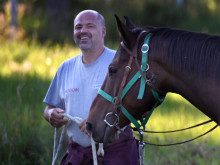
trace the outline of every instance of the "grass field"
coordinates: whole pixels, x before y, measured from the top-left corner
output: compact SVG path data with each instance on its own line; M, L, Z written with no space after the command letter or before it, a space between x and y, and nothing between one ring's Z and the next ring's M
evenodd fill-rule
M60 64L66 59L78 54L80 50L68 45L62 46L58 45L54 46L42 45L32 42L24 41L26 42L16 42L12 43L6 42L0 44L0 59L1 63L0 68L0 134L0 165L46 165L51 164L53 141L53 128L43 119L43 110L45 106L42 102L48 88L51 80ZM157 147L146 145L146 152L145 161L147 165L220 165L220 128L218 127L215 131L195 141L183 145L167 147ZM164 131L184 128L209 119L206 116L180 96L175 94L168 94L163 104L155 110L147 125L148 130ZM146 141L160 144L177 142L189 139L201 134L212 127L215 123L210 124L179 133L161 134L145 134L144 136Z
M146 153L145 160L146 164L153 165L159 165L163 164L170 165L210 165L216 165L220 164L220 128L218 127L212 132L192 142L175 146L163 147L158 147L146 145ZM170 130L174 130L184 128L209 120L209 118L207 117L183 98L176 94L168 94L163 104L155 110L151 117L147 126L147 130L166 131ZM159 134L145 134L145 141L158 144L167 144L172 143L179 142L191 139L195 137L204 133L213 127L216 124L213 122L203 126L202 126L189 130L177 133ZM136 136L139 137L139 136L136 132Z

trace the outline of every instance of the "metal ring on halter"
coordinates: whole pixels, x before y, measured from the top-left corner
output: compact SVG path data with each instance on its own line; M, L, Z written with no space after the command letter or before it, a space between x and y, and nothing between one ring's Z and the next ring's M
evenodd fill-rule
M146 68L147 67L145 71L147 72L149 69L149 64L146 64Z
M147 77L146 83L152 83L154 80L154 74L150 71L147 72L150 73L150 78L148 79Z
M125 66L125 70L127 67L127 69L131 70L131 67L129 66Z
M113 127L117 126L119 121L119 116L116 114L112 112L110 112L106 114L104 121L108 126L112 128ZM112 124L107 121L107 116L110 116L108 115L113 115L117 118L116 119L113 124Z
M146 64L146 68L145 71L147 72L149 69L149 64ZM142 72L143 70L142 66L143 68L142 64L141 66Z
M149 45L147 44L143 44L141 49L142 53L147 53L149 50Z

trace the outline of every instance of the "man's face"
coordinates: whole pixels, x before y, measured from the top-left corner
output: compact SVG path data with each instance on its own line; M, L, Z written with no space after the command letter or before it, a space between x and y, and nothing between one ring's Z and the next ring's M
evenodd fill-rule
M101 24L97 18L97 16L95 13L91 12L85 12L80 14L75 18L74 25L74 38L75 42L79 47L82 50L91 50L97 48L99 44L104 44L104 38L106 33L105 29Z

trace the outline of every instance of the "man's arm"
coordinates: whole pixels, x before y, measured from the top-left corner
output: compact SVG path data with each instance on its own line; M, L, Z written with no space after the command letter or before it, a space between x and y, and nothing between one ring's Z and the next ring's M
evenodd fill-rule
M53 107L55 106L47 105L44 111L44 118L53 126L57 128L61 127L62 126L68 122L68 120L63 117L62 113L66 112L65 111L59 108ZM79 125L79 127L81 130L81 131L85 133L90 137L89 133L86 130L86 125L87 117L86 119L82 121Z
M55 106L47 105L44 111L44 118L53 126L57 128L58 128L62 126L68 122L68 120L63 118L65 117L61 114L65 112L65 111L59 108L53 107Z

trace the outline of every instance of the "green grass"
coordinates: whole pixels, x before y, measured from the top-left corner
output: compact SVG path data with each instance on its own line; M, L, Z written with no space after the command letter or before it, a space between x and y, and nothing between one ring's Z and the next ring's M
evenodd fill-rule
M220 164L220 129L219 127L210 133L192 142L175 146L162 147L146 145L145 158L145 163L151 165L178 165L216 165ZM163 104L158 107L153 113L146 127L147 130L160 131L166 131L179 129L184 128L209 120L209 118L183 98L179 95L175 94L168 94ZM160 134L156 134L144 133L144 139L145 141L157 144L167 144L179 142L191 139L195 137L204 133L216 124L212 122L209 124L188 130L175 133ZM139 139L139 134L135 132L135 136Z
M5 42L0 44L0 59L1 63L0 68L0 143L0 165L46 165L51 164L52 151L53 145L53 128L43 119L43 111L45 106L42 102L48 88L51 80L60 64L66 59L78 54L79 50L71 46L67 45L62 46L58 45L54 46L44 45L40 45L34 42L23 41L25 42ZM205 164L215 165L220 164L220 130L218 127L215 131L198 140L187 144L169 147L157 147L146 145L146 150L145 163L151 165L193 165L207 165ZM179 95L169 94L163 104L155 110L147 125L147 130L154 130L163 131L177 129L187 127L209 119ZM179 133L165 134L145 134L144 136L146 141L163 144L166 143L177 142L191 138L202 133L213 125L213 123L192 130Z
M165 101L154 111L147 125L147 129L151 130L164 131L174 130L184 128L198 124L203 122L209 120L209 118L178 94L173 94L169 93L166 97ZM193 129L179 132L166 134L161 134L158 138L158 134L148 134L145 136L149 139L154 139L159 138L160 142L166 143L167 139L169 139L169 141L176 142L183 141L195 137L204 133L216 125L216 122L212 122L205 125L194 128ZM212 132L205 136L200 138L197 140L195 140L195 143L202 143L203 141L207 141L207 144L212 145L219 145L220 147L220 140L218 137L219 133L220 135L220 131L219 127Z
M187 143L187 144L177 146L167 147L162 147L146 146L146 150L145 163L147 165L219 165L220 163L220 148L216 146L211 147L204 144Z

